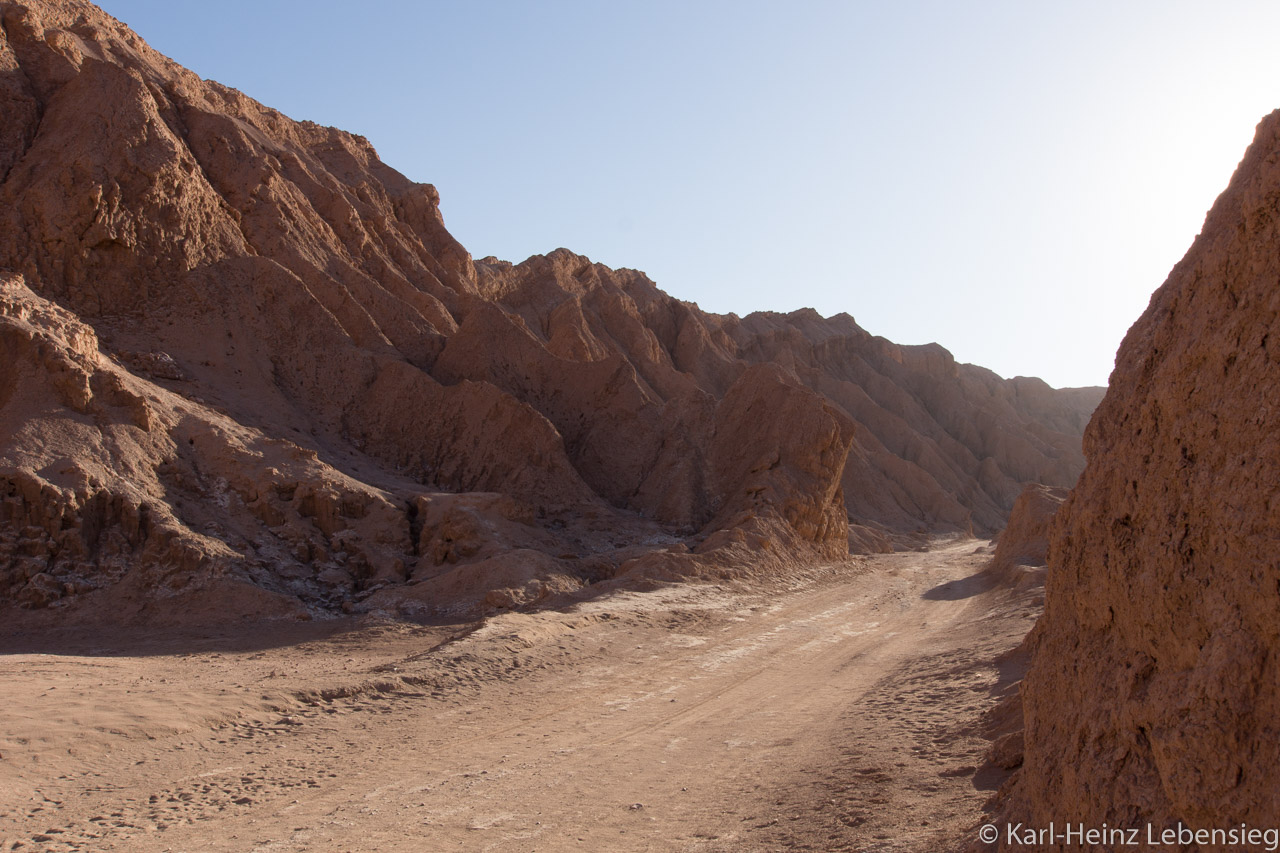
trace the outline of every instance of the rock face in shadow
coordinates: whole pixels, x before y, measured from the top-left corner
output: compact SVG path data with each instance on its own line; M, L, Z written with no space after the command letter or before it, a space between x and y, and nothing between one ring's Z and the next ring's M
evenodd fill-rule
M1280 740L1276 713L1280 700L1280 412L1280 223L1280 112L1264 119L1237 172L1208 215L1203 231L1124 339L1108 391L1084 437L1089 465L1052 526L1045 613L1030 637L1034 657L1023 687L1026 728L1025 764L1008 795L1007 816L1036 826L1073 821L1087 825L1212 828L1271 827L1280 811ZM1219 838L1194 849L1235 851L1251 845Z
M609 269L563 249L515 265L489 258L475 262L445 229L435 190L389 169L362 137L290 118L159 56L113 17L80 0L0 0L0 268L4 269L0 390L0 601L69 608L88 598L121 614L168 589L201 589L215 577L237 613L250 599L289 610L452 607L454 599L504 606L533 602L623 573L696 574L901 546L931 533L997 530L1025 482L1071 485L1083 466L1078 440L1101 389L1055 391L1036 379L1003 380L934 346L899 346L864 332L847 314L825 319L812 312L717 316L668 296L638 271Z

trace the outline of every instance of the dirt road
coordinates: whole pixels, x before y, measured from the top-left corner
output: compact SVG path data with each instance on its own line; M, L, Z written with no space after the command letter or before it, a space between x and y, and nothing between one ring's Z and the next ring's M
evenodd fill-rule
M767 592L689 585L605 597L560 611L503 614L481 625L426 628L384 625L324 637L280 638L275 645L223 637L171 648L134 644L51 654L12 653L1 658L0 763L0 849L60 851L562 851L936 850L962 839L1000 778L978 768L987 745L981 717L1004 685L998 656L1018 643L1034 615L1032 603L985 587L977 573L990 555L980 542L967 541L924 552L864 558L813 571Z

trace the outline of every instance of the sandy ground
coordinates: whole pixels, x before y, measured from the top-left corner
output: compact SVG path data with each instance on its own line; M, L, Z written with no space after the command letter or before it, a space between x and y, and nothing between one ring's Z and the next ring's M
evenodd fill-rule
M968 842L984 802L1004 777L981 764L988 743L984 715L1019 673L1007 655L1030 627L1036 601L986 587L986 544L969 540L927 552L887 555L813 569L765 591L691 584L642 593L616 593L559 610L504 614L482 623L428 626L358 623L296 626L269 636L8 638L0 661L0 851L589 851L940 850Z

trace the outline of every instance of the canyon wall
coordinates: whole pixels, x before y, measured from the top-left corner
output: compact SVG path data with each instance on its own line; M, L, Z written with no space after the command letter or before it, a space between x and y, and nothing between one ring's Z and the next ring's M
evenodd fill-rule
M637 270L613 270L563 249L519 263L473 259L445 228L436 191L389 168L364 138L288 117L161 57L113 17L79 0L0 1L0 270L4 270L0 331L8 356L0 369L0 600L35 608L70 608L86 597L117 613L176 611L146 603L157 595L184 596L216 611L518 606L617 576L722 574L918 544L929 534L998 530L1025 482L1070 486L1084 465L1078 440L1102 389L1053 390L1035 378L1007 379L955 360L939 345L901 346L866 333L847 314L825 319L810 311L719 316L667 295Z
M1109 390L1084 436L1088 467L1052 524L1045 613L1028 639L1034 655L1022 689L1026 727L1024 764L1006 794L1006 818L1033 826L1082 822L1086 826L1222 829L1274 827L1280 808L1280 448L1280 203L1280 115L1279 111L1265 118L1228 188L1213 205L1201 234L1129 332L1119 352ZM1210 837L1168 849L1237 850L1255 846Z

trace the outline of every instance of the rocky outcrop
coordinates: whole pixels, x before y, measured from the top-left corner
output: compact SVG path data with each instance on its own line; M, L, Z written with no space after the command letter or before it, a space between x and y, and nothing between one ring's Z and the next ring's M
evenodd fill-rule
M1215 203L1198 238L1124 339L1108 393L1084 436L1089 465L1052 526L1045 613L1030 637L1034 657L1023 687L1026 729L1025 763L1007 797L1007 815L1032 827L1069 821L1091 826L1186 827L1192 829L1272 828L1280 808L1280 750L1275 711L1280 705L1280 571L1275 544L1280 533L1280 416L1273 403L1280 381L1280 112L1267 116L1225 193ZM1207 836L1168 849L1235 850L1252 846L1246 840Z
M364 138L283 116L232 89L201 79L153 51L124 26L84 0L0 0L0 269L6 270L4 330L12 354L0 367L0 470L5 471L0 600L57 609L119 589L152 589L157 571L196 585L212 577L310 611L516 605L625 573L700 574L888 548L930 533L997 530L1025 481L1070 485L1084 463L1077 443L1098 391L1063 391L956 363L941 346L903 347L867 334L846 315L825 319L812 312L716 316L668 296L638 271L609 269L562 249L518 263L472 259L445 229L436 191L388 168Z
M989 573L1003 584L1015 586L1034 583L1040 580L1043 573L1038 570L1046 565L1051 522L1069 493L1066 489L1049 487L1034 483L1027 486L1015 502L1006 527L998 536Z

